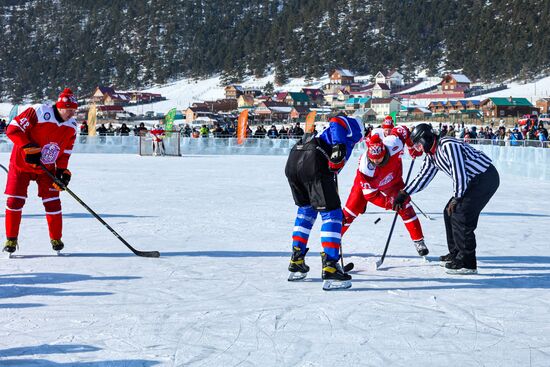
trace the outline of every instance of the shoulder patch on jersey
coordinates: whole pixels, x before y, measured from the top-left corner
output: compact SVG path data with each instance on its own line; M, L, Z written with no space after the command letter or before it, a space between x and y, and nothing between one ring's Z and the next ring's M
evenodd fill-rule
M32 106L35 109L39 122L46 121L51 121L53 116L53 110L51 106L46 104L37 104Z
M364 175L369 177L373 177L376 167L368 160L366 151L361 156L359 165L358 170Z

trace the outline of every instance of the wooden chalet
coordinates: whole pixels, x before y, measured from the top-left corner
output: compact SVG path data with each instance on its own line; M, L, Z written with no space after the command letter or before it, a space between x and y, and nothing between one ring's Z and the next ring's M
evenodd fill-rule
M229 85L224 88L225 96L226 99L237 99L240 95L244 94L244 90L242 86L238 85Z
M324 94L322 90L318 88L304 88L303 87L302 92L306 94L312 103L314 103L317 105L322 105L324 102Z
M336 68L330 72L330 83L333 84L348 85L354 83L354 75L350 70L341 68Z
M520 117L526 114L533 114L538 113L538 109L529 102L526 98L500 97L491 97L482 101L480 105L482 112L485 117Z
M207 105L203 103L199 103L201 104L195 104L192 106L187 108L185 112L185 119L188 123L193 121L200 117L210 116L212 114L211 113Z
M302 106L297 106L293 107L290 113L290 118L294 120L300 120L305 119L310 110L308 107Z
M293 106L306 107L312 107L312 104L309 98L306 93L300 92L289 92L285 100L285 102L289 105Z
M279 121L284 121L288 120L290 114L293 108L287 104L283 102L271 101L266 101L257 106L255 110L256 121L266 122Z
M546 114L550 113L550 98L542 98L536 101L536 106L539 110L541 114Z
M471 82L468 77L462 74L455 74L449 73L451 74L446 74L441 82L441 91L444 93L448 92L452 93L459 92L463 92L470 89Z

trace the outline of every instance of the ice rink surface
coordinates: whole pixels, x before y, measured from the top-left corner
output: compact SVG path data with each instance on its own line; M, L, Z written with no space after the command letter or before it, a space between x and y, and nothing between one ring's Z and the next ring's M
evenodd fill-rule
M69 196L63 194L65 256L56 257L50 248L43 208L32 183L24 213L17 259L0 259L0 366L134 367L143 366L546 366L550 365L550 299L549 182L513 176L501 171L501 186L482 214L477 232L479 275L469 276L446 275L435 258L447 252L442 210L452 193L452 181L441 172L426 190L412 198L434 221L420 217L430 252L427 263L418 257L402 223L398 220L384 266L376 272L372 266L383 250L393 214L371 206L352 226L342 241L346 261L354 261L352 289L328 293L321 290L319 223L313 228L307 262L312 267L308 281L293 284L286 281L295 208L284 174L285 156L216 156L152 157L76 154L71 161L72 179L70 187L137 249L161 251L161 259L138 258ZM344 169L339 180L342 200L346 199L356 170L355 159ZM0 162L7 165L9 154L0 154Z

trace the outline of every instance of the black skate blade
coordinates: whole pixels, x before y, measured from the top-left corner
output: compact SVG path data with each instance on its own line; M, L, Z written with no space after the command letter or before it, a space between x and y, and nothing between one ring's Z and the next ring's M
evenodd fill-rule
M326 291L343 290L351 288L352 285L351 280L340 281L338 280L324 280L323 283L323 290Z
M290 272L289 276L287 280L290 282L295 281L300 281L305 279L307 275L307 273L294 272Z

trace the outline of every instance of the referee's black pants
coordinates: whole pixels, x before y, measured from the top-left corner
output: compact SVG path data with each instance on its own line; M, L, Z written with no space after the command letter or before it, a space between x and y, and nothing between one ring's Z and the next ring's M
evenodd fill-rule
M463 263L468 268L477 268L476 253L476 240L474 231L477 227L480 213L489 201L499 187L500 180L498 172L494 166L490 165L487 170L472 179L461 201L456 205L455 210L450 217L448 214L447 208L450 202L445 206L444 215L448 247L450 253L455 256L456 260Z

